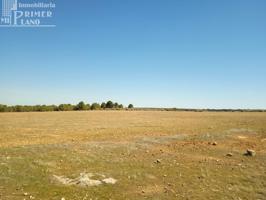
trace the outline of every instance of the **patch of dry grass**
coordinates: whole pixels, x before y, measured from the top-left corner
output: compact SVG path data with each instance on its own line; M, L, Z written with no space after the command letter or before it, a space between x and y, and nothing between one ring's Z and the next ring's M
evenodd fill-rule
M84 199L243 199L266 199L266 141L266 113L229 113L141 111L94 111L92 112L63 112L41 113L0 113L0 199L30 199L30 195L36 199ZM104 174L117 180L115 185L103 185L87 188L75 186L68 186L55 182L54 175L72 178L78 177L82 173ZM242 154L249 148L255 150L257 154L255 157L246 157ZM210 143L217 141L216 147ZM230 152L232 157L225 156Z

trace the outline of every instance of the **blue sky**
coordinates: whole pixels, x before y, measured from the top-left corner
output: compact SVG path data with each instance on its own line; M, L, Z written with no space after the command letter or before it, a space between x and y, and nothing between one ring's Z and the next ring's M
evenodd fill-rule
M101 102L111 99L125 104L132 103L137 106L160 107L219 108L266 108L266 0L261 0L133 0L77 0L72 3L64 1L56 1L56 14L54 18L57 28L0 28L0 104L45 104L76 103L81 100L88 102Z

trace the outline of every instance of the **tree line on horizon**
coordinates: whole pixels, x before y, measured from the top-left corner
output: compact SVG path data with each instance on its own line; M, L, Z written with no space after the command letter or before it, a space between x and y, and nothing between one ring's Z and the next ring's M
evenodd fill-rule
M21 105L9 106L0 104L0 112L40 112L59 111L77 111L96 110L106 110L110 109L117 110L128 109L132 109L134 108L133 104L129 104L126 108L123 105L116 102L109 101L101 103L102 104L97 103L87 104L82 101L76 105L68 104L52 105L35 105L31 106L27 105Z

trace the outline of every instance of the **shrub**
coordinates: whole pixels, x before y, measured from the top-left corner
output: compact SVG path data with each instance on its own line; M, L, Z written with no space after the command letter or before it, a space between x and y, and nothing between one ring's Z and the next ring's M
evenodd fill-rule
M8 110L7 106L5 105L1 105L0 103L0 112L7 112Z
M74 110L74 106L70 104L60 104L58 107L58 111L70 111ZM49 109L48 107L49 111L52 111L52 108L54 110L56 109L52 106L51 105Z
M113 102L112 101L108 101L106 104L106 108L113 108L114 106Z
M91 106L91 110L97 110L101 109L101 108L100 104L96 103L93 103Z
M134 108L133 104L129 104L128 107L129 109L133 109Z
M86 110L86 106L84 102L83 101L79 102L76 106L76 110Z
M101 105L101 108L104 109L106 108L106 103L104 101Z

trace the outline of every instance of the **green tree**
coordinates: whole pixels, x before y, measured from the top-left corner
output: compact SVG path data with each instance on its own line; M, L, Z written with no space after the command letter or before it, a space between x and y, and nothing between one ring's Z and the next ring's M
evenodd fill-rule
M74 106L70 104L60 104L58 107L58 111L70 111L74 110ZM51 108L49 108L49 110L53 108L54 111L55 109L55 108L51 106Z
M86 104L86 110L90 110L91 109L91 105L90 104Z
M48 106L50 107L50 111L58 111L58 107L55 105L50 105L52 106ZM74 108L74 106L70 104L68 105L70 105L72 109L71 110L75 109Z
M14 107L14 111L17 112L23 112L23 106L19 105L17 105Z
M64 104L60 104L58 107L58 110L61 111L65 111L65 109Z
M1 105L0 103L0 112L7 112L8 110L7 106L5 105Z
M40 112L46 112L47 110L47 106L45 105L41 105L40 108Z
M129 109L133 109L134 108L133 104L129 104L128 107Z
M5 112L5 108L3 104L2 106L0 103L0 112Z
M101 105L101 108L104 109L106 108L106 103L104 101Z
M86 106L84 102L82 101L78 103L76 107L76 110L86 110Z
M93 103L91 106L91 110L97 110L101 109L101 108L100 104L96 103Z
M113 102L112 101L108 101L106 104L106 108L113 108L114 106Z

